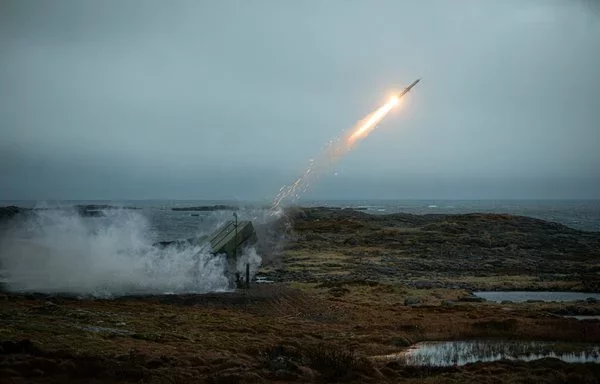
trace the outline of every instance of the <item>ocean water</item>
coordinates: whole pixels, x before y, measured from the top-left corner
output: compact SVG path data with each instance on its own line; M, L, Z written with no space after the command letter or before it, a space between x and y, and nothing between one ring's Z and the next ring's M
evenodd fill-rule
M559 223L575 229L590 231L600 231L600 200L310 200L299 202L299 206L321 206L359 209L370 214L385 214L402 212L416 214L502 213L527 216ZM224 222L233 218L233 212L229 211L195 212L175 211L171 208L180 207L207 206L219 204L234 205L240 207L238 214L241 220L264 220L268 202L209 200L141 200L107 201L84 201L39 202L27 201L2 201L0 205L15 205L25 207L50 207L58 205L91 204L107 204L116 206L140 208L135 211L146 218L150 224L150 233L154 241L172 240L192 237L209 232Z

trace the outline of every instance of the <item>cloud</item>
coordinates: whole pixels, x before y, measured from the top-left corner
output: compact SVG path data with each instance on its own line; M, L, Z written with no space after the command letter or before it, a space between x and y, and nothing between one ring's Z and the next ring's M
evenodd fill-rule
M230 195L235 187L264 199L274 195L280 182L292 180L322 147L379 104L392 91L421 76L424 80L406 100L405 108L390 115L375 132L340 164L340 169L384 180L408 173L429 177L444 175L468 181L473 196L489 196L494 192L482 186L489 179L506 179L506 195L525 194L521 180L592 180L600 167L599 111L594 102L600 98L600 23L586 2L512 1L491 4L474 1L415 3L383 1L278 2L274 1L178 2L62 1L41 4L33 1L4 1L0 19L0 124L3 142L21 160L1 165L10 187L1 188L4 197L51 194L58 196L194 196ZM400 189L382 186L378 189L358 188L369 196L405 193ZM598 190L581 183L587 190L575 194L594 195ZM196 179L210 178L209 186L197 187ZM166 180L183 188L198 188L185 191L165 186ZM344 194L346 189L332 187L328 195ZM233 184L230 180L244 180L245 188Z

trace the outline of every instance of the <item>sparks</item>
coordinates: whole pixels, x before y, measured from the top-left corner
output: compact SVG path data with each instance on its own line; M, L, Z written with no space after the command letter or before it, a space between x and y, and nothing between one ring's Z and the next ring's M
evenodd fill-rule
M317 178L338 161L347 153L356 147L358 141L367 137L390 111L400 103L402 97L414 87L420 80L419 79L412 83L400 93L391 97L385 104L369 114L361 120L344 135L340 138L330 141L328 146L320 158L311 160L307 168L299 178L289 185L282 187L272 202L271 211L274 214L281 211L279 207L282 201L289 197L298 200L301 193L306 192L312 180Z

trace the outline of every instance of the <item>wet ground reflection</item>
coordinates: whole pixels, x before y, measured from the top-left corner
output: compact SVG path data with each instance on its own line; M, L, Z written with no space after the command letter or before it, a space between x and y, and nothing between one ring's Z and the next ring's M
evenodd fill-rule
M548 357L555 358L571 363L600 362L600 345L587 343L566 343L505 341L474 340L468 341L422 342L414 345L405 351L395 354L376 357L378 359L398 361L407 365L426 366L442 366L463 365L476 362L490 362L504 359L530 361Z
M530 300L537 301L554 301L559 302L585 300L596 300L600 301L600 293L576 292L561 292L539 291L477 291L472 293L476 296L483 298L489 301L500 302L504 301L521 302L525 302Z

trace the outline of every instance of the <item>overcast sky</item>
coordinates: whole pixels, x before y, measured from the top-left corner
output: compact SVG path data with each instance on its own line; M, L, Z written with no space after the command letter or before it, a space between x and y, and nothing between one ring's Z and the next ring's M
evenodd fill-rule
M120 1L52 1L0 0L0 199L134 199L138 198L207 199L270 199L283 183L292 181L326 144L415 78L424 79L369 137L330 170L304 198L600 198L600 8L594 0L418 1L383 0L259 1Z

